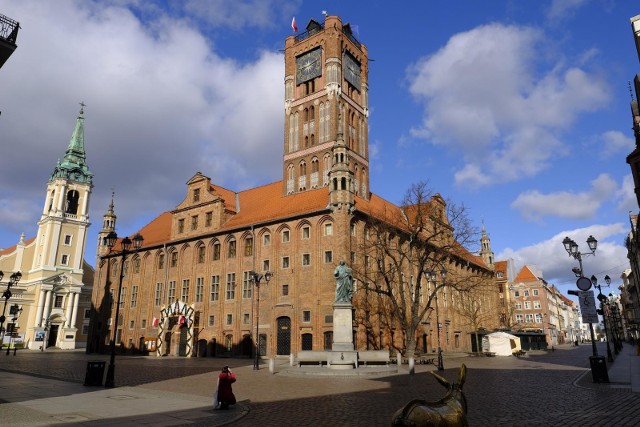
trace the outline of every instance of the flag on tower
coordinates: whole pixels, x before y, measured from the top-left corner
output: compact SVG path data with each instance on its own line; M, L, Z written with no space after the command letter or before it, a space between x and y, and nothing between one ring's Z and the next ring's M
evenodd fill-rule
M294 16L291 23L291 26L294 32L298 32L298 28L296 23L295 16Z

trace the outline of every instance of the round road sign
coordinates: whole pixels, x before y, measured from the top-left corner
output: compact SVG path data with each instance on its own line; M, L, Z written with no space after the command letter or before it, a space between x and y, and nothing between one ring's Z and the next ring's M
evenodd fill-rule
M581 277L576 280L576 285L580 290L584 291L588 291L591 287L592 285L591 280L585 277Z

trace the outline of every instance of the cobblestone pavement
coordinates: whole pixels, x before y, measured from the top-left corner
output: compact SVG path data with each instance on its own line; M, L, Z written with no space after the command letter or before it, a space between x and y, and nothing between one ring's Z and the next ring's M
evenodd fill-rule
M283 375L288 365L285 360L276 367L277 375L272 375L266 367L255 371L251 360L243 359L163 358L118 356L116 362L116 385L138 386L144 389L201 396L212 396L215 380L212 372L229 363L239 379L233 389L247 415L233 421L233 426L369 426L388 425L393 413L410 400L416 398L435 400L443 396L444 390L427 372L435 370L434 366L416 365L416 375L406 375L406 364L401 369L401 374L375 378L357 377L319 377ZM629 389L593 383L589 370L590 344L577 347L568 347L519 359L512 357L445 357L445 371L440 374L451 380L456 379L460 363L466 363L468 370L464 388L469 407L468 419L471 426L527 426L531 425L574 426L636 426L640 419L640 393L631 393ZM95 356L77 352L25 352L16 356L0 356L0 371L4 370L76 382L84 381L86 361L91 360L108 361L108 356ZM216 425L210 417L190 421L189 426L205 426ZM604 346L598 350L604 354Z

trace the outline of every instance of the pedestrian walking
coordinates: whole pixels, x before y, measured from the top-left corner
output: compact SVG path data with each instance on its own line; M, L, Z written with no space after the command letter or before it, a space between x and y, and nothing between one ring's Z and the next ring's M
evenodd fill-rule
M229 408L229 405L233 405L237 402L232 390L232 385L236 380L235 374L230 370L228 366L224 366L218 377L216 390L216 394L214 398L214 409L219 402L219 409L225 410Z

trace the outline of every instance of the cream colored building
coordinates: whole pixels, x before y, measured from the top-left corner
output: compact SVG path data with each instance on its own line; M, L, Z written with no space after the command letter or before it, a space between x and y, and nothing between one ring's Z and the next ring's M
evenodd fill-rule
M23 232L16 245L0 251L0 269L5 274L0 288L4 292L12 272L20 272L22 276L19 282L10 288L11 298L1 302L7 306L5 327L10 333L3 333L4 346L16 343L30 349L44 349L51 347L70 349L86 347L91 305L90 297L93 280L93 268L84 261L86 238L89 225L89 205L93 176L85 162L84 137L84 115L81 109L69 144L63 159L56 164L43 193L43 208L35 237L26 239Z

